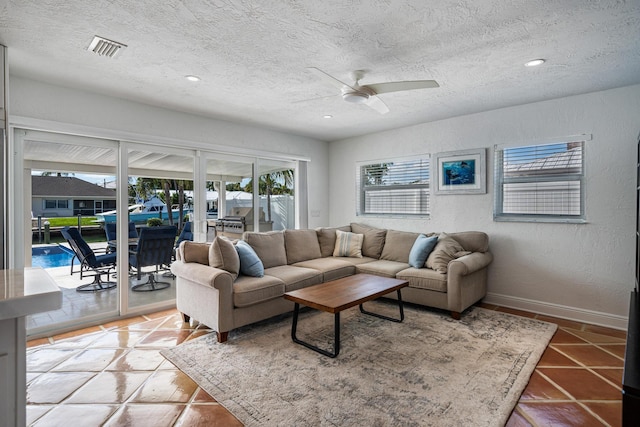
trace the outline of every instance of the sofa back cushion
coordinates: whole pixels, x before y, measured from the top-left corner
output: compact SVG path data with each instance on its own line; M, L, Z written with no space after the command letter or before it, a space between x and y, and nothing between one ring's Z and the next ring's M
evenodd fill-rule
M327 257L332 256L334 251L336 239L336 230L347 232L351 231L351 226L341 226L343 227L325 228L317 228L316 231L318 240L320 247L322 257Z
M208 265L209 263L208 255L209 253L209 243L200 243L189 241L182 241L179 247L180 259L186 263L193 262L201 264Z
M489 251L489 239L487 234L483 232L475 231L466 231L464 232L450 233L448 235L455 239L459 243L461 244L464 250L474 252L481 252L483 253Z
M285 247L288 264L320 258L322 257L320 246L318 240L318 236L315 230L308 229L296 230L285 229L284 232Z
M408 232L393 230L387 230L384 246L381 255L379 259L408 263L409 259L409 255L415 241L419 235L419 233Z
M381 229L362 224L355 223L351 223L351 232L359 234L363 234L362 256L378 259L381 257L382 252L385 242L385 238L387 231L386 229Z
M230 273L235 281L240 271L240 260L238 252L232 242L227 238L223 236L217 236L210 246L208 256L208 262L211 267L222 269Z
M284 235L283 231L273 231L271 232L245 232L243 235L243 240L251 246L262 262L265 269L277 266L287 265L287 259L285 247Z

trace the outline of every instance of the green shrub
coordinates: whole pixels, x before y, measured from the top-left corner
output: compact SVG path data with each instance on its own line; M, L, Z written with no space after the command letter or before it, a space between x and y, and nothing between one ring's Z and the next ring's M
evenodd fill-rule
M163 220L159 218L149 218L147 221L147 226L151 227L155 226L159 226L163 225Z

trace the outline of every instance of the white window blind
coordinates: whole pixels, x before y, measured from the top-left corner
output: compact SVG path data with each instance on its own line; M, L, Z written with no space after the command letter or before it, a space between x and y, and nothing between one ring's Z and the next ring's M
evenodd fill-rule
M356 170L357 194L357 215L416 215L425 216L429 214L429 185L430 177L428 157L423 156L419 158L375 162L359 162Z
M494 215L496 220L584 221L584 204L583 200L584 188L583 157L584 141L555 143L506 148L496 148L495 171L494 181L496 185Z

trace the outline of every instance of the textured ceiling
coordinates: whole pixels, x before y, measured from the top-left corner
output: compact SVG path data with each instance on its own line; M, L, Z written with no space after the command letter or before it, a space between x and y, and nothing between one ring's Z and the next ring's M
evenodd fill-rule
M329 141L444 118L537 101L640 83L640 1L538 0L262 0L134 0L12 0L0 5L0 43L9 47L10 74L111 95L173 109L236 122L248 123ZM351 70L368 70L361 84L406 80L435 79L441 87L380 95L391 111L383 116L368 107L344 102L336 90L307 69L315 66L348 83ZM129 45L114 58L106 58L87 51L94 34ZM523 63L536 57L548 60L540 67L526 68ZM193 84L183 76L195 74L203 79Z

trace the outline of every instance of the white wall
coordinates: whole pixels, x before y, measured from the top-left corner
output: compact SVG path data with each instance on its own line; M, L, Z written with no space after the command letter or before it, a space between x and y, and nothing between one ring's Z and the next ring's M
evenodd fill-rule
M178 139L186 142L207 143L233 148L257 150L301 156L311 159L308 168L309 198L309 211L315 213L309 220L309 227L325 226L328 222L328 143L305 137L282 133L262 128L237 124L169 110L121 99L44 83L10 75L10 115L97 128L112 131Z
M636 144L640 126L640 85L628 87L491 111L333 142L330 146L330 184L331 204L330 225L337 226L357 222L409 231L448 231L479 230L487 232L495 259L489 270L489 295L486 300L514 307L626 329L629 293L634 284L635 228L635 184ZM493 194L493 148L495 144L535 142L577 134L592 134L592 140L586 143L585 154L587 224L555 224L494 222L492 218ZM355 162L481 147L487 147L487 195L432 195L431 219L383 218L355 217Z

